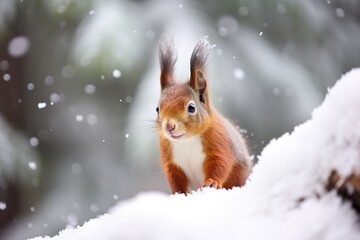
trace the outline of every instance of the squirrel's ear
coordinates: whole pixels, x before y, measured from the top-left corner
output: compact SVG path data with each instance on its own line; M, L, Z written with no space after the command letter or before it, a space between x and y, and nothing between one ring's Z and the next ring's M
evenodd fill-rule
M211 52L211 47L207 39L207 37L204 37L200 39L200 40L196 45L191 56L190 65L190 72L191 72L189 84L199 95L200 96L200 100L204 101L203 96L207 89L207 81L205 73L209 58L210 50Z
M161 90L164 90L167 86L172 84L174 83L173 76L175 63L177 58L175 54L174 55L173 39L165 35L164 34L161 38L160 42L159 51L159 56L161 72L160 79Z
M204 74L201 70L195 70L195 71L194 75L192 72L190 79L190 85L200 96L206 91L207 85L207 81Z

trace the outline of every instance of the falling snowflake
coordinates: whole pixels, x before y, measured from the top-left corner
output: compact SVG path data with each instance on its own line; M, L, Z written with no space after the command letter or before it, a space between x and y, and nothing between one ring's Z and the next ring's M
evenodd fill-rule
M37 103L39 104L37 105L39 109L42 109L46 107L48 105L44 102L39 102L41 103Z
M114 78L120 78L122 74L121 74L120 70L116 69L114 70L113 70L112 74Z

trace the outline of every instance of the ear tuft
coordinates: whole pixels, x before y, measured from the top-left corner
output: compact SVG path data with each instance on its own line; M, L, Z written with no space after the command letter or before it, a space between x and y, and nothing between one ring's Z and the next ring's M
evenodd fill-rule
M196 45L191 56L190 64L190 68L191 74L195 73L195 71L200 69L204 72L206 72L207 64L208 66L209 56L211 51L213 47L210 44L207 36L201 38L200 39Z
M159 57L161 72L160 80L161 86L161 90L165 89L167 86L173 83L173 77L174 69L177 57L174 53L174 49L173 38L166 35L163 35L160 40L159 51Z
M204 94L206 91L207 84L206 75L206 69L208 64L210 52L211 52L212 48L208 40L208 37L202 37L196 45L191 56L190 65L190 70L191 74L189 83L192 88L199 94L200 100L201 98L204 102Z

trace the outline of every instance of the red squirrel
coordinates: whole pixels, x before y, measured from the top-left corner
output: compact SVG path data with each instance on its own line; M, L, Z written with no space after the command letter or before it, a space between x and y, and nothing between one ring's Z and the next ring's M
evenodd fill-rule
M192 190L204 187L222 188L229 189L235 186L244 186L252 168L252 163L245 139L229 121L216 111L210 102L206 69L211 47L206 37L199 40L192 53L190 63L190 79L184 83L177 83L174 79L174 68L176 60L172 41L165 37L160 41L159 56L161 71L160 77L161 95L159 103L156 109L158 116L156 126L159 137L161 164L173 193L188 193Z

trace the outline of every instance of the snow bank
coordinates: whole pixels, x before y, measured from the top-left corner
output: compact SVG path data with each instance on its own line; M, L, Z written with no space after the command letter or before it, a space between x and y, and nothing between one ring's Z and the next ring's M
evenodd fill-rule
M54 237L38 237L33 240L49 239L60 240L68 239L77 240L102 239L106 240L119 239L224 239L333 239L360 239L360 230L357 223L358 217L349 204L336 195L336 191L326 192L325 187L332 170L336 169L342 178L354 173L360 173L360 93L360 68L345 74L330 91L322 105L314 111L311 120L295 128L293 132L271 142L262 153L250 179L245 187L227 190L204 189L188 196L176 195L169 196L161 193L143 193L132 199L120 203L106 214L90 221L76 229L66 229Z

